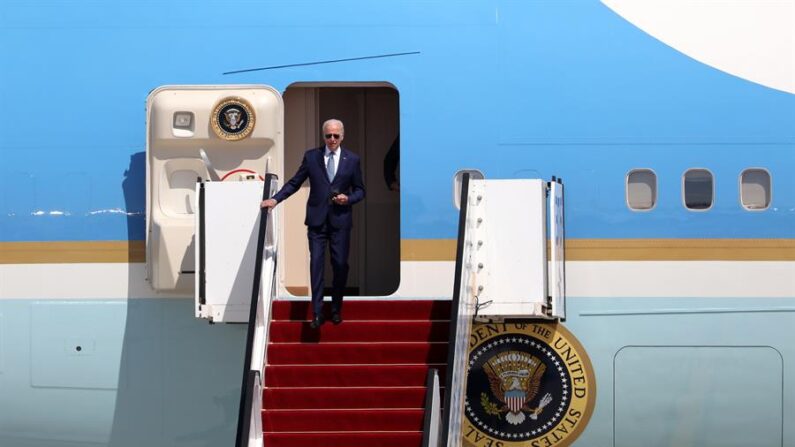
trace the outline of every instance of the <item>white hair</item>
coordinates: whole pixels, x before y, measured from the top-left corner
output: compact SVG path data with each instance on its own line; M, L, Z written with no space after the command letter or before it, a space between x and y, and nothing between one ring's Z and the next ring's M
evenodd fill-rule
M327 126L332 125L338 125L340 128L342 133L344 134L344 125L341 120L335 119L330 119L328 120L327 120L323 123L322 128L323 133L325 133Z

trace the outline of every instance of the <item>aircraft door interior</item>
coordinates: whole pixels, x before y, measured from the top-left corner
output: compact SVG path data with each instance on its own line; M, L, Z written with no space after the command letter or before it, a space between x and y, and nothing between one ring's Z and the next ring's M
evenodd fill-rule
M392 294L397 290L400 278L399 108L399 96L396 88L384 83L359 84L341 83L298 83L290 86L284 93L285 111L285 182L296 172L306 149L322 146L321 125L328 119L335 118L344 122L345 134L342 146L360 155L367 199L353 207L354 225L351 237L350 266L346 296L383 296ZM283 204L284 249L281 254L285 288L291 295L304 296L309 295L309 257L304 216L309 187L308 182L292 198ZM331 269L327 259L326 270L326 295L330 295Z
M195 210L197 181L217 180L222 181L261 180L267 165L272 173L281 176L283 149L283 104L280 93L271 87L261 85L165 86L152 91L147 100L147 275L153 289L164 292L189 293L193 291L195 278Z

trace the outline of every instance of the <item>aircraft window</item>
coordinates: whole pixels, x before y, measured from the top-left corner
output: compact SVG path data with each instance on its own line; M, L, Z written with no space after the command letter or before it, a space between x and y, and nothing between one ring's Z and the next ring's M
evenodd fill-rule
M648 169L634 169L627 174L626 185L626 199L628 207L632 210L639 211L647 211L655 208L657 197L657 178L655 173Z
M683 198L686 207L691 210L707 210L712 207L714 195L714 187L713 176L711 172L705 169L691 169L686 171L683 177Z
M763 210L769 207L771 200L771 178L769 172L764 169L758 168L751 168L743 171L740 178L740 196L742 206L748 210Z

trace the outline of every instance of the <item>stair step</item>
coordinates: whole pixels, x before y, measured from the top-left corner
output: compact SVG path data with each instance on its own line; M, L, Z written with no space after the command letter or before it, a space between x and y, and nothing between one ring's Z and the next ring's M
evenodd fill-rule
M358 431L421 431L423 425L424 409L381 409L349 410L267 410L262 413L264 432L335 432Z
M264 433L265 446L271 447L360 447L364 446L379 447L421 447L422 433L417 431L401 432L382 432L373 433L336 433L332 432L320 433Z
M344 302L343 311L343 316L346 321L365 320L383 320L387 321L406 320L449 320L451 301L447 300L348 300ZM272 315L272 320L308 321L313 317L309 301L277 300L273 302ZM330 303L325 303L327 313L329 310Z
M430 368L437 368L443 381L448 348L450 301L388 300L368 300L346 301L343 310L344 323L336 326L329 323L316 330L310 329L311 307L309 301L276 300L273 304L264 381L262 420L266 445L270 447L343 447L375 446L392 447L421 447L427 374Z
M426 387L394 387L390 388L376 387L343 388L331 387L305 388L291 388L266 388L263 393L263 405L265 409L347 409L384 408L422 409L424 405Z
M265 372L265 385L269 387L304 387L321 386L348 387L379 387L402 386L424 386L429 368L435 368L439 370L440 378L443 383L445 375L445 365L436 365L419 364L415 365L372 365L364 367L355 365L267 365Z
M382 321L378 322L362 321L346 321L339 325L325 324L317 330L310 327L308 322L292 321L273 321L270 327L270 341L275 343L286 342L302 342L306 343L329 342L354 342L358 341L385 342L399 341L410 342L447 341L449 334L449 323L445 321Z
M401 342L397 343L333 343L319 344L297 343L273 343L268 346L268 363L275 365L289 365L312 364L316 365L341 364L375 365L382 364L398 364L441 363L446 362L448 343L444 342Z

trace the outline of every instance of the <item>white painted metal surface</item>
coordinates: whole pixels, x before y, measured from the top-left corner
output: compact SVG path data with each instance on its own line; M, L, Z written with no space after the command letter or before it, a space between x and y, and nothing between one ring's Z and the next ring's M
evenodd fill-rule
M450 411L446 411L448 435L446 447L462 447L462 437L457 435L461 433L463 418L464 395L465 389L471 323L477 307L477 300L476 295L480 289L474 270L477 264L478 246L475 230L482 221L482 207L477 199L477 193L482 185L477 185L470 181L467 201L461 205L467 207L462 255L461 278L458 291L459 295L459 303L458 312L450 323L456 325L456 339L451 341L450 349L454 351L454 363L447 366L453 371L446 389L449 396L449 405Z
M432 397L430 408L425 409L430 412L430 424L425 428L428 430L427 437L427 444L424 443L423 447L439 447L441 422L441 408L440 381L438 373L434 372L432 376L432 381L431 385L426 392L431 393Z
M478 316L518 317L546 317L547 298L546 182L536 179L524 180L476 180L472 182L474 199L482 202L479 207L482 218L475 230L479 252L477 263L474 267L478 283L484 287L478 294Z
M734 0L730 1L686 0L601 0L604 4L626 20L655 38L699 62L746 80L790 93L795 93L795 65L792 60L795 53L795 39L792 32L795 13L795 0Z
M466 295L462 292L462 304L464 301L464 297L471 298L476 308L489 307L495 291L490 287L491 271L492 266L489 254L491 246L486 242L490 235L488 230L490 221L487 215L486 202L486 181L471 178L469 184L465 253L462 277L465 279L461 282Z
M795 261L575 261L567 260L566 265L566 292L568 298L776 298L791 298L795 293ZM194 299L183 294L167 294L153 291L145 280L145 267L143 263L89 263L85 264L14 264L0 265L0 299L37 300L44 296L49 300L121 300L177 298ZM450 299L455 265L453 261L401 261L401 288L390 297L394 299ZM370 299L374 297L346 297L345 300ZM304 299L284 295L283 299ZM93 278L87 283L83 278Z
M199 304L199 285L196 286L196 316L216 322L248 322L251 298L260 215L259 203L262 195L263 182L257 181L245 182L208 182L204 184L205 193L204 216L204 246L197 248L204 251L205 304ZM196 270L197 284L201 277L198 251L197 254Z
M549 198L550 210L550 234L549 238L551 243L550 262L550 268L551 272L549 289L551 301L551 314L553 318L565 319L565 298L566 294L565 283L565 253L564 249L565 243L564 209L563 184L552 180L550 184Z
M264 431L262 421L262 402L263 388L262 377L261 374L255 382L255 385L253 391L252 411L251 413L248 437L248 447L263 447L264 443Z
M270 210L267 224L264 245L258 304L256 313L255 330L251 369L259 372L260 380L264 380L264 366L266 362L266 348L269 336L268 330L271 317L272 302L276 296L277 286L276 278L277 272L277 260L279 248L279 225L280 211L275 207ZM272 193L278 190L278 182L274 180L270 189Z

